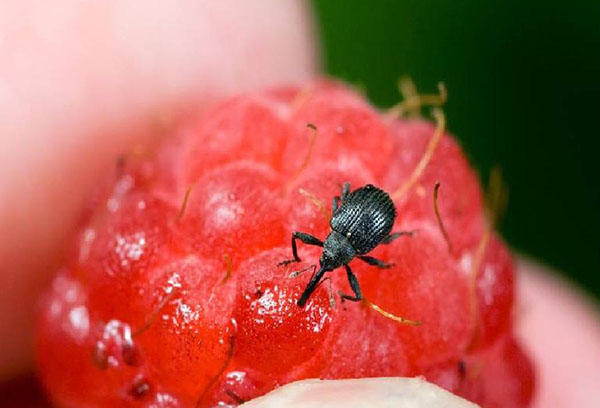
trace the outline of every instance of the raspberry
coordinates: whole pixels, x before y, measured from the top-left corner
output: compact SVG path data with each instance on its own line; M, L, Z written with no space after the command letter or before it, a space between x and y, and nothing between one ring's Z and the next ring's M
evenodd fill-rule
M419 326L406 326L387 318L365 303L341 302L337 292L351 292L344 272L334 270L300 309L296 304L320 255L320 248L299 245L302 263L279 267L278 262L291 256L290 239L293 231L307 232L323 239L328 232L332 198L346 181L356 188L371 182L393 194L408 180L426 150L435 128L421 119L388 119L369 106L360 96L335 82L321 81L303 88L287 87L242 95L224 102L182 126L153 156L129 155L100 185L85 211L69 257L42 301L37 333L37 355L41 379L57 406L199 407L241 403L292 381L308 378L346 378L424 375L428 380L490 408L527 406L533 395L533 367L512 336L512 316L514 267L509 253L498 237L492 235L478 262L476 253L486 229L479 186L457 143L445 134L415 183L404 195L393 195L399 213L394 230L416 231L372 252L372 256L396 264L389 270L376 269L359 261L351 262L366 299L388 311L423 323ZM442 234L433 206L434 184L440 182L438 207L449 241ZM309 269L295 278L293 271Z

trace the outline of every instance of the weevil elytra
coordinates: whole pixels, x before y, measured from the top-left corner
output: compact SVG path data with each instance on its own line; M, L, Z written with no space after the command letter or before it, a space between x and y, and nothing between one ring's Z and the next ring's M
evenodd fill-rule
M345 183L342 189L341 196L334 196L332 203L332 217L330 221L331 232L324 241L304 232L293 232L291 244L293 255L293 259L282 261L278 265L286 265L293 262L301 262L297 250L296 239L306 244L323 247L319 269L313 275L297 303L302 308L323 278L324 274L343 266L346 270L349 283L354 295L341 294L342 299L353 301L359 301L363 299L358 281L348 264L352 260L356 258L379 268L389 268L394 265L366 255L380 244L388 244L401 235L411 234L411 232L401 232L391 233L397 213L393 202L389 195L383 190L370 184L350 192L350 183Z

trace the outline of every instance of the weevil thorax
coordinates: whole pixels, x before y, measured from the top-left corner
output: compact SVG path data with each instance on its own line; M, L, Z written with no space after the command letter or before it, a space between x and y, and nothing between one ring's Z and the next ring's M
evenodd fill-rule
M365 254L371 251L386 237L391 233L396 217L396 211L393 201L385 191L369 184L352 192L343 200L342 204L333 214L330 224L332 229L347 238L357 254Z
M333 230L332 230L324 242L323 251L320 262L322 267L326 270L332 270L350 262L356 255L356 252L347 237Z

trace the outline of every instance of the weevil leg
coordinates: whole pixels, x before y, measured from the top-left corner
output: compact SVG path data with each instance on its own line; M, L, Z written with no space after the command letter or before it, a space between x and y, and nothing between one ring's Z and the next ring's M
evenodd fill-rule
M317 287L322 278L326 271L321 267L316 274L314 274L310 280L301 296L297 302L297 306L303 307L311 295Z
M341 203L343 203L349 193L350 188L350 184L346 181L341 188L342 192L341 191L341 196L335 196L332 201L332 216L339 207Z
M342 188L341 200L342 202L343 203L347 197L350 191L350 184L349 182L345 182Z
M332 201L332 216L339 207L340 202L340 198L339 196L335 196Z
M357 278L351 270L349 265L344 265L346 269L347 273L348 280L351 288L355 295L356 296L349 296L351 295L343 294L340 290L340 296L342 300L359 301L363 299Z
M363 261L370 265L375 266L382 269L387 269L391 268L394 264L392 263L388 263L375 258L374 257L359 255L358 258Z
M336 305L335 298L333 294L332 281L331 277L325 277L318 283L315 289L315 290L320 286L326 281L329 281L329 297L330 309L334 309Z
M413 236L417 231L418 230L414 230L410 231L401 231L393 233L389 235L380 242L382 244L388 244L395 240L401 236Z
M311 269L312 269L311 278L313 277L316 272L316 265L311 265L311 266L292 272L289 276L290 278L294 278L298 276Z
M277 266L282 266L287 265L294 262L299 262L302 260L298 257L296 239L298 239L304 243L308 245L320 246L321 247L323 246L323 242L317 238L309 234L300 232L294 232L292 235L292 242L291 240L292 245L293 259L281 261Z

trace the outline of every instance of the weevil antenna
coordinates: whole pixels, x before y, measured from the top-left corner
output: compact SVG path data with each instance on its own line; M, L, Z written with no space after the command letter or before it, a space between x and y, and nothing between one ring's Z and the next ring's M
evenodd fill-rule
M323 277L323 276L326 271L323 265L321 265L317 272L313 274L309 282L306 286L297 303L298 306L303 307L306 303L309 298L315 290Z

